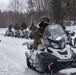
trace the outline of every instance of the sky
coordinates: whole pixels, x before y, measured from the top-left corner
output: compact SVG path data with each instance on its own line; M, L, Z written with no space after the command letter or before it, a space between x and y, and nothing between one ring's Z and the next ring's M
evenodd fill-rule
M6 11L9 3L9 0L0 0L0 10L4 11L5 9Z

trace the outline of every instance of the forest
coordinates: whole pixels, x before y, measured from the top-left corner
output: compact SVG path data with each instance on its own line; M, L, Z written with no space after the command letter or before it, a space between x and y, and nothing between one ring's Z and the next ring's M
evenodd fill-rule
M69 21L70 24L70 21L73 21L75 26L76 14L76 0L11 0L8 6L9 10L5 11L1 11L0 9L0 26L1 28L6 27L8 27L11 23L14 27L15 25L16 24L21 25L24 21L28 27L30 25L33 23L37 24L38 23L40 22L40 18L43 16L46 16L50 18L50 22L52 23L53 22L57 24L64 24L64 21Z

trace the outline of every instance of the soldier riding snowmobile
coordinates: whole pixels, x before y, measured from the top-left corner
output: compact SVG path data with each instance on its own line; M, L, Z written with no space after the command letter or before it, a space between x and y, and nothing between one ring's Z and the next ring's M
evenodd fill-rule
M76 67L76 55L75 53L69 44L67 44L67 37L64 31L60 25L50 25L46 27L43 34L41 38L41 43L43 43L38 45L38 48L39 49L35 50L32 48L30 49L30 43L27 43L27 47L29 50L26 52L25 53L26 58L27 62L27 66L32 69L40 73L50 73L48 74L53 75L53 73L55 73L63 69L70 67Z

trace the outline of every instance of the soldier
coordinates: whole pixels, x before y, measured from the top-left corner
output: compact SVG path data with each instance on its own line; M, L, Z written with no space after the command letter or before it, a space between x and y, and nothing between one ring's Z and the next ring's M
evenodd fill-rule
M45 16L46 17L42 17L41 20L41 24L40 22L39 27L36 32L34 38L34 48L37 49L39 44L41 44L41 40L40 37L41 39L40 34L44 35L43 34L43 33L47 25L48 27L49 23L49 18Z

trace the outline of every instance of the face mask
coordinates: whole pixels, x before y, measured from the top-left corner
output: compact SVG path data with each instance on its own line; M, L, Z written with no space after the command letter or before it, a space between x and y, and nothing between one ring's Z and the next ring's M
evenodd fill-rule
M45 29L47 25L48 27L48 23L43 23L43 26Z

